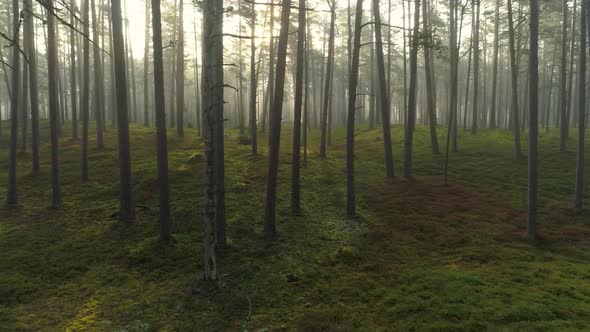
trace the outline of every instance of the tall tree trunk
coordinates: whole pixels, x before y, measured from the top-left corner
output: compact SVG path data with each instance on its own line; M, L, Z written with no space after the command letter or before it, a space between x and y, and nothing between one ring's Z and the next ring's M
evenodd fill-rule
M82 120L82 150L81 173L81 180L84 182L89 179L88 170L88 155L89 133L90 97L90 84L89 55L90 51L89 40L86 36L83 40L83 86L81 104L80 108ZM82 6L82 14L83 34L90 37L89 0L84 0Z
M303 93L303 82L305 55L304 51L306 35L306 0L299 0L298 34L297 35L297 56L294 107L294 120L293 143L292 176L291 199L291 210L294 215L299 215L301 210L300 201L300 152L301 148L300 144L301 134L301 120Z
M266 129L266 123L270 108L271 108L274 103L273 99L274 99L275 68L274 64L275 60L274 45L274 0L270 0L270 22L269 27L270 31L269 50L269 70L267 92L267 96L265 101L263 110L262 119L261 132L264 133Z
M323 105L321 117L321 126L320 149L320 157L325 159L326 155L327 126L328 118L328 112L331 95L330 90L331 92L332 79L334 46L335 42L335 15L336 5L335 0L332 0L330 7L331 14L328 47L328 56L326 72L325 91L323 98Z
M59 161L58 156L59 152L58 139L58 128L59 124L58 107L58 92L55 84L49 84L49 101L50 123L51 159L52 202L54 206L60 205L62 201L59 176ZM55 9L53 4L53 0L47 0L47 12L48 48L47 52L48 60L48 78L49 82L56 82L58 79L58 58L55 17Z
M473 95L473 99L472 126L472 133L474 136L477 132L479 112L478 113L479 105L479 84L480 86L479 77L479 71L480 49L479 41L480 19L480 14L481 0L472 0L476 7L475 24L474 31L472 32L474 36L474 43L473 56L474 66Z
M529 79L530 91L529 112L530 110L529 121L529 150L528 171L529 175L528 184L528 237L535 242L538 238L537 229L537 178L538 138L538 46L539 5L537 0L530 0L530 16L529 21L530 29L529 64L530 68L529 71L530 75Z
M183 10L183 1L179 0L179 14L177 50L177 54L176 93L177 128L177 137L184 137L184 30L183 19L184 15Z
M93 26L93 36L94 42L93 46L94 74L94 86L95 92L94 96L96 113L96 136L97 134L96 144L98 149L102 149L104 147L103 132L103 124L104 104L102 88L103 90L103 83L100 51L98 45L99 40L98 27L98 23L95 6L95 1L91 0L91 7Z
M276 238L276 199L280 136L281 130L282 111L286 65L287 49L289 29L289 24L291 0L283 0L282 6L280 32L278 46L276 76L276 86L274 100L273 110L270 115L269 152L269 160L266 198L264 231L266 239L272 239Z
M77 96L76 67L76 33L74 29L70 29L70 80L72 119L72 140L78 140L78 113L77 106L78 100ZM76 0L71 0L70 6L72 11L70 14L70 23L73 27L77 26L75 18L76 8ZM33 122L38 121L38 117L37 120L32 119L32 126L33 136L36 129L38 134L38 123L36 124ZM37 125L37 129L33 128ZM35 140L33 137L33 145ZM37 110L37 117L38 115L38 108Z
M567 114L567 86L566 88L567 80L567 36L568 14L568 4L567 0L563 0L562 5L562 9L563 13L562 18L562 30L561 61L560 94L560 151L563 152L567 149L567 129L568 125Z
M473 33L470 39L469 49L467 74L466 83L465 99L464 103L463 120L463 131L465 132L467 129L467 114L469 97L470 79L471 70L473 42Z
M223 2L215 0L204 0L203 35L204 44L202 49L203 59L203 104L206 127L205 134L205 156L206 160L205 185L205 201L206 199L204 218L205 229L204 244L204 279L210 281L216 280L217 274L217 268L215 254L215 228L216 174L219 170L215 168L216 143L219 117L219 113L223 114L223 40L222 36L223 22Z
M457 14L456 9L457 4L456 0L449 0L450 7L450 35L449 42L450 64L450 74L449 78L450 82L449 101L449 117L444 167L444 185L448 184L449 147L452 134L455 135L453 139L456 140L456 135L452 133L456 130L457 97L458 53L456 15ZM456 151L456 141L453 144L453 150Z
M377 65L377 74L379 82L379 89L381 112L383 131L383 135L385 155L385 165L387 177L394 177L394 166L392 152L391 136L390 129L391 125L389 109L390 109L389 99L387 87L383 48L381 22L379 0L373 0L373 14L375 22L375 30Z
M490 113L490 120L489 127L493 129L496 128L496 112L497 87L498 67L498 60L499 38L499 26L500 22L499 17L500 0L496 0L495 11L494 35L493 58L492 70L493 74L492 83L492 89Z
M143 61L144 67L143 88L143 96L144 100L143 105L143 117L144 127L149 127L150 123L149 114L149 52L150 18L149 12L150 6L150 1L146 0L145 9L145 15L146 25L145 34L144 53L144 57ZM157 25L161 29L161 23ZM160 44L161 42L161 34L160 36Z
M163 61L160 0L152 0L152 24L153 34L152 38L153 42L154 80L154 88L155 100L157 157L159 190L159 196L160 240L165 243L169 243L171 236L170 209L168 171L168 157L165 103Z
M578 1L574 0L572 10L573 10L572 19L572 29L570 47L570 54L569 73L567 101L566 122L565 133L566 139L569 139L569 126L570 124L573 94L574 89L573 87L574 65L575 42L576 30L576 22L577 2Z
M349 87L347 119L346 151L347 185L347 214L351 217L355 216L356 212L356 203L354 181L354 146L355 122L357 89L359 66L361 33L362 25L362 8L363 0L357 0L355 18L355 25L353 46L351 64Z
M25 10L24 15L25 20L24 25L24 36L26 36L26 44L27 56L29 60L29 73L31 116L31 136L32 140L31 144L32 148L32 170L34 174L38 174L40 170L39 151L40 138L39 135L39 101L37 71L37 60L34 36L34 21L32 0L25 0L24 3ZM75 102L75 87L72 91L72 98L74 104Z
M129 124L128 122L127 83L125 63L125 48L123 36L123 28L121 10L121 0L111 0L113 40L113 54L115 65L115 77L117 84L116 95L117 109L118 151L120 171L120 204L119 219L123 222L129 222L135 219L135 212L132 199L131 184L131 166Z
M413 35L411 40L410 59L410 82L409 86L407 124L405 129L404 142L404 178L412 178L413 135L415 126L416 112L416 108L417 104L416 99L417 73L417 56L419 44L419 16L420 2L419 0L415 0L414 24Z
M21 103L20 107L21 113L20 112L21 120L21 135L20 148L21 152L26 152L27 148L27 135L28 113L29 104L28 103L28 87L29 83L28 78L28 65L27 61L22 61L22 83L20 92L22 93ZM26 39L30 37L23 33L23 50L26 55L27 51L27 43Z
M251 150L253 155L257 155L257 122L256 106L257 102L256 98L257 92L257 75L255 65L256 67L256 57L255 53L256 51L255 39L256 29L256 6L254 2L251 5L251 11L252 15L250 19L251 40L250 41L250 86L249 109L249 128L251 143Z
M575 209L579 211L583 208L584 188L584 146L586 119L586 62L587 42L586 40L588 28L586 25L589 14L587 1L582 1L582 5L580 15L580 32L578 72L578 135L576 173L575 200Z
M519 70L516 58L516 50L513 19L512 0L507 0L509 28L509 49L510 57L511 77L512 81L511 85L512 97L512 115L514 136L515 154L516 158L521 158L520 128L518 96L518 74Z
M12 7L13 15L12 22L13 29L12 29L14 44L12 47L12 65L13 69L12 73L11 88L10 119L11 123L10 140L10 149L9 166L8 179L7 204L12 205L18 204L16 178L17 162L18 121L19 97L20 75L20 58L18 40L19 42L19 31L20 21L19 0L12 0Z
M428 22L428 11L427 2L425 1L423 5L423 32L427 37L427 45L424 46L425 70L425 77L427 97L430 136L432 152L435 154L439 154L439 148L436 130L437 123L435 102L436 94L433 86L432 73L433 69L431 66L431 48L433 44L432 32Z

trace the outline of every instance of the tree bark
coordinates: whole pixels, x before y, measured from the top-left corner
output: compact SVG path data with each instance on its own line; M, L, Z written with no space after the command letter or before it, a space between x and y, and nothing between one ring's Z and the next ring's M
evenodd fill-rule
M509 49L510 57L511 77L512 81L511 86L512 98L512 114L514 137L515 155L516 159L521 157L520 125L520 120L518 100L518 74L519 70L516 58L516 51L513 20L512 1L507 0L509 28Z
M420 0L415 0L414 24L413 35L411 40L410 59L410 82L409 86L408 105L407 124L405 129L404 142L404 178L412 178L413 137L413 134L415 126L416 112L416 108L417 104L416 99L417 73L417 56L419 44L419 20Z
M135 212L132 198L131 185L131 166L129 124L128 122L127 83L125 63L125 48L123 36L123 30L121 10L121 0L111 0L113 40L113 53L115 68L115 77L117 84L116 94L117 116L118 142L118 151L120 171L120 204L119 219L123 222L132 222L135 218Z
M160 240L165 243L169 243L171 236L170 210L169 193L168 170L168 157L165 100L163 62L161 17L160 0L152 0L152 24L153 34L152 38L153 42L154 81L156 134L159 195Z
M91 0L91 7L93 26L93 34L94 44L93 48L94 72L94 87L95 91L94 97L96 113L96 133L97 137L96 142L97 149L102 149L104 147L103 132L103 124L104 104L103 81L101 63L101 56L98 44L99 39L98 28L98 23L95 6L95 1Z
M50 124L51 158L51 172L52 194L52 202L54 206L60 205L62 201L61 195L59 175L59 161L58 157L59 153L58 138L59 115L58 94L57 88L55 84L49 84L49 102ZM53 4L53 0L47 0L47 12L48 48L47 52L48 60L48 78L49 82L56 82L59 76L57 44L56 38L55 9Z
M304 51L306 34L306 0L299 0L298 34L297 35L297 56L294 107L293 153L292 162L292 175L291 198L291 209L293 215L299 215L301 211L300 200L300 168L301 164L300 159L301 141L301 123L303 92L303 82L305 55Z
M335 39L335 7L336 5L335 0L332 0L330 7L331 16L330 23L330 28L328 46L328 58L327 62L325 86L323 100L323 105L321 117L321 126L320 149L320 158L326 158L327 131L328 113L331 96L332 75L333 67L333 59Z
M347 216L354 217L356 213L356 202L354 180L354 146L355 122L357 90L359 66L361 33L362 26L363 0L357 0L355 18L355 25L351 64L348 101L347 122L346 149L347 187Z
M391 125L389 109L390 109L389 98L387 87L386 74L384 59L383 44L382 39L381 18L380 13L379 0L373 0L373 14L375 22L376 55L377 59L377 74L379 82L379 89L381 112L383 131L383 135L385 155L385 166L387 177L393 178L394 174L394 167L392 151L391 136L390 129Z
M7 204L12 205L18 204L16 179L18 131L19 88L20 84L20 56L18 43L19 39L19 24L20 17L19 4L19 0L12 0L12 6L13 15L12 24L13 28L12 30L14 43L16 44L12 46L12 66L13 68L11 82L12 81L10 95L11 93L10 114L11 127L10 136L10 148L7 199Z
M586 39L588 30L587 23L588 16L590 16L587 1L581 1L582 5L580 15L580 32L578 72L578 119L578 138L577 151L576 174L575 199L575 209L579 211L583 209L584 187L584 146L586 119L586 61L587 43Z
M203 61L203 103L205 125L205 150L206 166L204 186L206 202L204 216L205 231L204 242L204 279L210 281L216 280L217 274L217 269L215 253L215 243L216 233L215 228L216 174L219 170L215 168L215 153L219 117L219 113L223 114L223 40L222 36L223 26L223 2L215 0L204 0L203 35L204 44L202 49Z
M528 237L535 242L538 238L537 229L537 178L538 138L538 46L539 5L537 0L530 0L530 15L529 20L530 30L529 63L530 69L529 86L530 84L529 117L529 150L528 171L529 175L528 184Z
M277 180L281 126L285 76L290 12L291 0L283 0L282 6L280 32L277 57L276 80L276 86L274 100L273 111L270 115L269 152L269 160L266 199L264 232L266 238L270 240L276 238L276 202Z
M567 114L567 86L566 88L567 80L567 36L568 14L568 4L567 0L563 0L562 5L562 9L563 13L562 18L562 43L561 66L560 89L560 151L563 152L567 149L567 129L568 125Z

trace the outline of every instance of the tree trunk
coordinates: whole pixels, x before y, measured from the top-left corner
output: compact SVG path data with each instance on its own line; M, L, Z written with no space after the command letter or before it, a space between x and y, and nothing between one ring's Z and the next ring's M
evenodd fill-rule
M206 199L204 218L205 227L204 246L204 279L211 281L216 280L217 270L215 255L215 218L216 210L215 206L216 196L216 174L219 170L215 168L216 142L218 138L217 132L219 128L218 122L220 118L219 113L223 114L223 40L222 36L223 22L223 2L215 0L204 0L203 35L204 44L202 49L203 59L203 104L206 127L205 134L205 156L206 160L205 185L205 201Z
M39 131L39 103L37 67L37 59L34 38L34 25L33 6L31 0L25 0L24 3L25 10L24 15L25 20L24 25L24 34L26 37L26 44L27 56L29 60L29 74L30 94L31 116L31 136L32 140L31 144L32 148L32 170L34 174L38 174L40 170L39 149L40 142ZM72 98L74 104L75 102L75 92L72 88Z
M55 84L49 84L49 102L50 124L51 158L51 166L52 202L54 206L60 205L62 201L61 195L59 175L59 162L58 157L59 153L58 138L58 128L59 124L58 107L58 92ZM56 36L55 11L53 0L47 0L47 13L48 47L47 51L48 61L48 78L49 82L56 82L58 79L58 57Z
M425 70L425 77L428 107L429 125L432 153L437 155L439 152L438 140L436 130L437 123L435 102L436 94L434 90L432 79L433 75L432 74L433 69L431 66L431 48L433 43L433 39L431 35L432 32L428 22L428 15L427 2L424 0L423 9L423 32L427 37L427 45L424 46Z
M81 179L83 183L89 179L88 170L88 152L89 132L90 94L89 55L90 51L89 40L88 38L83 38L83 86L81 104L80 108L82 120L82 150L81 173ZM82 14L83 34L90 37L89 0L84 0L82 6Z
M101 62L100 51L97 43L99 39L98 28L98 22L95 7L95 1L91 0L91 6L93 26L93 38L95 42L93 47L94 73L95 104L96 114L96 136L97 134L96 144L98 149L102 149L104 147L103 134L103 116L104 112L103 85Z
M328 47L328 58L327 62L325 86L323 100L323 107L321 117L321 126L320 149L320 158L325 158L326 156L327 125L328 119L328 112L331 96L330 92L332 83L333 58L335 39L335 15L336 5L335 0L332 0L330 7L331 14Z
M481 0L472 0L476 7L475 23L475 27L473 32L474 38L473 60L474 62L474 78L473 83L474 89L473 99L472 126L472 133L474 136L477 132L478 122L479 112L478 114L479 102L479 70L480 50L479 41L480 19L480 14Z
M514 136L515 152L516 159L521 157L520 127L518 97L518 75L519 71L516 59L514 28L513 20L512 1L507 0L509 28L509 49L510 57L511 77L512 81L511 85L512 97L512 115Z
M149 16L150 1L146 1L145 8L145 13L146 27L145 32L144 55L143 65L144 64L143 91L144 95L143 96L144 100L143 105L143 117L144 127L149 127L150 124L149 119L149 40L150 28L146 28L150 26L150 14ZM161 23L158 25L161 31ZM161 42L161 35L160 37L160 44Z
M375 22L375 30L377 65L377 74L379 82L379 90L381 111L383 131L383 135L385 155L385 165L387 177L394 177L394 168L392 152L391 136L390 129L391 125L389 109L390 109L389 99L387 87L383 48L381 22L379 3L379 0L373 0L373 14Z
M574 89L573 87L574 65L575 42L576 30L576 22L577 2L578 1L574 0L573 4L572 24L572 29L570 47L570 52L569 75L568 86L566 120L565 135L566 139L569 139L569 128L571 116L572 102L572 97Z
M529 82L530 86L529 117L530 121L529 128L529 150L528 171L529 175L528 184L528 237L535 242L538 238L536 216L537 218L537 175L538 135L538 40L539 8L538 0L530 0L530 16L529 20L530 28L530 45L529 60L530 72Z
M158 167L159 197L160 240L165 243L169 243L171 236L170 209L169 194L168 169L168 157L167 138L164 83L161 18L160 0L152 0L153 57L154 65L154 84L156 124L157 161Z
M410 58L410 78L407 113L407 124L405 129L404 142L404 178L412 178L413 137L413 134L415 126L417 101L416 100L417 72L417 56L419 44L419 16L420 2L419 0L415 0L414 24L413 33L411 41Z
M297 57L296 72L295 89L294 112L293 150L292 169L291 205L292 215L299 215L301 210L300 201L300 156L301 120L303 93L303 82L305 55L304 48L306 35L305 31L306 23L306 0L299 0L298 34L297 35Z
M560 93L560 151L563 152L567 149L567 129L568 125L567 116L567 86L566 88L567 80L567 36L568 14L568 4L567 0L563 0L562 5L563 16L562 17L562 31L561 60Z
M184 34L183 15L184 17L183 8L183 0L179 1L179 14L177 50L177 56L176 91L177 131L177 137L184 137L184 66Z
M585 117L586 109L586 61L587 43L586 39L588 27L586 26L587 22L587 18L590 14L588 7L587 1L582 1L582 5L580 15L580 32L578 72L578 119L578 135L576 171L575 202L575 209L579 211L583 208L584 188L584 149L585 129L586 121Z
M257 89L256 60L255 52L256 52L255 38L256 28L256 10L255 3L251 3L251 7L252 15L250 19L251 38L250 43L250 85L249 108L249 128L251 143L251 150L253 155L257 155L257 139L256 106L257 102L256 97L257 93Z
M491 129L495 129L497 120L496 119L496 102L497 92L498 62L499 36L499 16L500 0L496 0L495 12L494 35L493 63L492 68L493 75L492 82L492 89L490 113L490 121L489 126Z
M276 76L276 86L274 100L273 111L270 115L269 152L269 159L265 214L265 222L264 231L266 239L272 239L276 238L276 202L277 180L281 126L285 76L290 12L291 0L283 0L281 16L281 26L278 46Z
M12 47L12 65L13 69L12 74L11 88L10 119L11 123L10 140L10 149L7 196L7 204L11 205L15 205L18 203L16 183L17 159L18 124L19 95L20 77L19 69L20 67L20 56L18 43L19 37L20 15L18 0L13 0L12 5L13 17L12 21L13 25L13 39L16 43Z
M274 65L275 58L274 49L274 0L270 0L270 23L269 27L270 31L269 50L269 72L268 79L267 94L263 109L262 120L261 132L264 133L266 129L266 123L269 112L269 108L274 104L274 84L275 80Z
M354 181L354 146L355 122L357 89L359 66L361 33L362 25L362 8L363 0L357 0L355 19L355 26L350 75L349 83L349 87L347 121L346 150L347 182L347 213L349 217L354 217L356 213L356 203Z
M70 29L70 85L72 117L72 140L78 140L78 121L77 98L76 65L76 33L74 29ZM72 11L70 14L70 25L76 27L75 15L76 9L76 0L71 0L70 6ZM38 120L33 119L36 116L32 115L32 127L33 135L35 135L35 130L37 130L37 136L38 134ZM37 118L38 116L38 108L37 110ZM37 120L37 124L33 123ZM33 128L37 125L37 129ZM35 140L33 137L33 145Z
M129 222L135 219L135 213L132 199L131 184L131 167L130 144L127 102L127 83L125 63L125 46L123 40L123 31L121 9L121 0L111 0L112 21L113 33L113 54L115 65L115 77L117 84L116 94L117 114L118 143L120 174L120 204L119 219L123 222Z

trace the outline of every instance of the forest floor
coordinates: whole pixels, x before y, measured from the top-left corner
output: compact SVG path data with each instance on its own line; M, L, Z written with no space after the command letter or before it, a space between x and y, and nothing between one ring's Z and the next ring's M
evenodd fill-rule
M226 180L228 247L218 250L219 287L210 298L197 292L202 274L202 232L203 173L202 144L191 128L184 139L176 139L174 129L169 130L173 243L165 247L158 243L158 211L155 138L153 131L134 124L132 133L133 188L138 216L136 223L123 225L115 219L118 206L118 162L114 129L106 133L104 150L96 150L91 132L90 181L80 184L80 142L62 138L60 156L64 203L60 208L50 208L49 145L43 142L41 175L31 175L29 154L19 154L18 188L20 205L15 207L0 206L0 330L103 330L107 331L194 330L438 330L581 330L590 327L590 211L575 215L572 208L575 173L575 140L570 140L569 152L558 153L558 132L541 133L539 174L540 206L539 214L540 244L526 241L527 159L515 160L510 132L482 130L476 136L460 131L459 152L450 154L450 186L442 186L442 155L432 155L426 127L417 128L414 154L415 180L385 179L381 131L362 128L356 137L358 218L352 220L345 217L345 170L344 131L335 129L327 160L318 159L319 132L311 132L308 167L302 170L302 217L290 216L291 129L283 130L278 205L278 240L269 243L262 238L267 157L266 138L261 138L261 156L251 157L248 145L240 145L237 131L228 130L226 141ZM0 139L0 197L6 197L7 131ZM397 175L401 173L401 128L393 127L394 154Z

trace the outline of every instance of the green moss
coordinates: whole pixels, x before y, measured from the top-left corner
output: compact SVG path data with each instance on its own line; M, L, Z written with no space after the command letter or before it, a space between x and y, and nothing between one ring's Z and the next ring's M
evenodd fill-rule
M154 130L132 125L133 194L139 206L137 222L123 226L115 219L118 206L117 156L115 130L105 133L105 150L90 150L90 182L79 183L80 144L62 138L60 156L64 206L50 209L49 145L43 141L41 174L34 176L29 171L30 155L20 154L18 183L21 205L15 208L0 207L0 326L7 330L98 330L121 331L183 330L301 330L334 331L361 330L479 331L484 330L580 330L590 325L589 218L584 214L571 213L575 152L558 153L557 131L541 136L539 224L543 240L537 247L523 239L526 227L526 159L514 160L510 132L482 130L476 137L460 131L460 152L450 154L450 187L441 186L442 155L431 155L427 128L416 129L415 180L384 180L381 132L361 127L357 134L356 179L359 217L351 221L345 214L345 171L344 132L336 129L327 159L318 159L319 132L311 131L308 168L302 169L302 216L290 216L291 129L284 128L278 194L278 241L264 242L262 232L265 191L267 140L261 137L260 155L252 158L249 146L240 144L238 131L226 131L226 199L229 246L218 251L220 279L214 297L207 298L197 294L201 277L203 146L191 128L183 140L170 135L170 180L174 241L166 247L158 242L158 195ZM402 131L395 125L392 130L397 175L401 173ZM0 170L7 170L6 135L0 138ZM0 171L0 180L6 181L6 171ZM7 188L0 187L0 198Z

